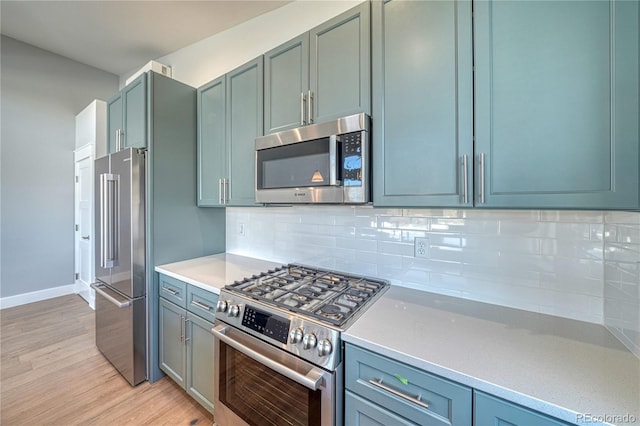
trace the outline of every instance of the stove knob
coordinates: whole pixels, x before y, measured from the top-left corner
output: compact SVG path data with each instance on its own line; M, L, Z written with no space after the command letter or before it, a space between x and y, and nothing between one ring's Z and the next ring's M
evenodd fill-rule
M231 317L238 317L240 312L240 306L238 305L231 305L229 308L229 310L228 315Z
M295 344L299 343L303 340L304 332L303 334L303 329L299 327L295 329L290 332L289 337L290 343Z
M226 312L228 307L228 302L224 300L218 300L216 307L216 311L219 312Z
M321 357L331 354L333 348L332 347L331 341L328 339L322 339L318 344L318 356Z
M315 348L317 344L317 338L314 333L311 333L304 335L302 342L303 346L303 349L308 350Z

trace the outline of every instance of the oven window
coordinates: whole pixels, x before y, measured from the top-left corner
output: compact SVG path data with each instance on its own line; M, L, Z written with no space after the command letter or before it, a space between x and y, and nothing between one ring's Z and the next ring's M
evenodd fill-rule
M219 400L251 426L283 425L320 426L321 422L321 390L313 391L287 378L238 351L224 343L220 341L220 371Z

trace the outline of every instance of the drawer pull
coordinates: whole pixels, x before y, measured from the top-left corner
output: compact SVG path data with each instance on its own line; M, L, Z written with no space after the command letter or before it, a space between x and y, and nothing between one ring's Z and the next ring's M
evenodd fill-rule
M191 304L196 306L202 309L209 311L213 308L196 300L192 300Z
M178 291L176 291L170 288L166 287L163 286L163 291L165 291L173 295L174 296L178 295Z
M410 396L396 390L384 384L382 378L378 379L379 380L373 379L369 380L369 383L374 386L384 390L394 395L417 405L423 408L428 409L429 405L421 400L421 395L417 395L416 397Z

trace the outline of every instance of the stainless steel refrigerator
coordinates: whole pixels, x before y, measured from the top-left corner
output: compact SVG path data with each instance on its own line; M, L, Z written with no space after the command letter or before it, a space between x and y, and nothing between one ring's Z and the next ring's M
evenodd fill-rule
M96 201L95 216L96 232L95 247L96 259L95 264L96 282L90 286L96 291L95 304L96 345L103 354L132 386L145 380L147 376L147 355L146 298L147 294L145 256L145 151L129 148L95 160L95 175Z

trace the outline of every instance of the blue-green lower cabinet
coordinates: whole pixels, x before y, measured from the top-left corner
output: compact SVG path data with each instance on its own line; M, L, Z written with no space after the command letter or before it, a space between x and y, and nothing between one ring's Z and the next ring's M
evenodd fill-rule
M211 330L213 327L213 323L204 320L197 316L187 312L186 335L186 375L187 379L186 388L188 394L190 395L211 412L213 412L213 399L214 357L213 337Z
M184 327L186 315L186 310L170 302L161 297L159 312L159 360L160 368L170 377L183 388L185 387L185 373L186 365L184 337Z
M387 425L419 425L423 426L456 425L472 425L472 389L353 345L347 344L345 348L345 424L364 425L382 424Z
M186 298L181 300L179 305L169 300L161 291L159 315L159 364L161 369L178 384L186 390L188 394L209 411L213 413L213 389L214 367L213 336L211 332L213 325L215 308L218 296L205 290L183 283L186 289ZM165 282L167 277L160 275L160 283Z
M365 399L349 391L345 391L345 425L356 426L373 426L386 425L409 426L420 426L417 424L409 421L384 408Z
M566 426L570 424L550 417L543 414L509 402L485 393L474 390L474 425L479 426L489 426L493 425L500 426Z

